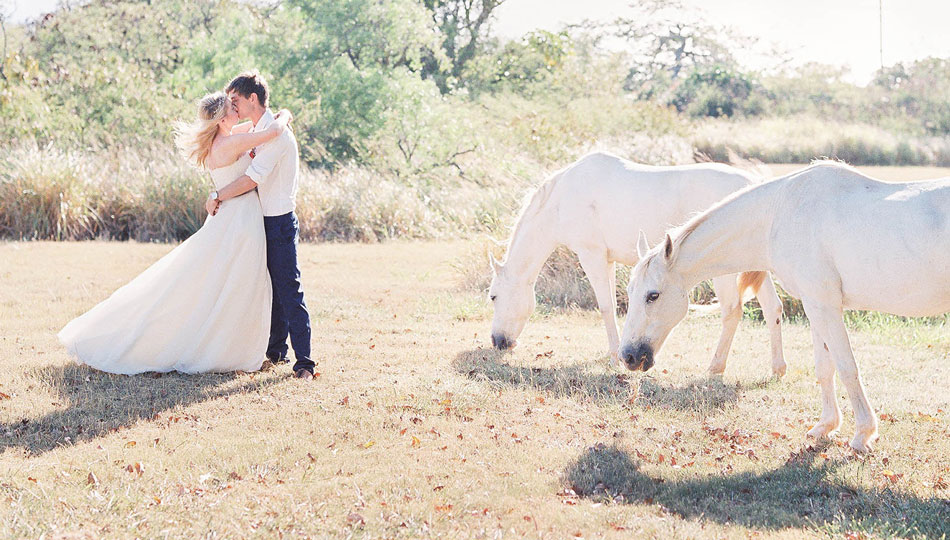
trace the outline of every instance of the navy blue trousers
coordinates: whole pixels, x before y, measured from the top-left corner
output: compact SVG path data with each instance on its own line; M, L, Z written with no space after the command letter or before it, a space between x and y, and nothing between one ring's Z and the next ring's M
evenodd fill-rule
M271 325L267 356L272 359L287 357L288 349L287 340L289 335L295 355L294 371L304 369L313 372L315 364L311 359L311 335L310 318L304 299L299 267L297 262L298 222L296 215L292 212L279 216L264 216L264 224L267 248L267 266L272 284L273 293Z

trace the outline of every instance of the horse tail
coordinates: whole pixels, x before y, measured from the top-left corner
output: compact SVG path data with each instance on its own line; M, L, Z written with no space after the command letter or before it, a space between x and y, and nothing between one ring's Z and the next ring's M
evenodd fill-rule
M763 271L741 272L737 278L738 284L739 296L741 300L747 290L751 290L753 294L757 294L767 276L767 273Z

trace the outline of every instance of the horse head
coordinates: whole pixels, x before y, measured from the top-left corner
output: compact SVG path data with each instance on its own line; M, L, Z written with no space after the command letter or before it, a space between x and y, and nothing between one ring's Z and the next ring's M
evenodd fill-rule
M510 268L496 261L493 256L489 255L493 276L489 291L489 299L493 303L494 311L491 334L493 346L499 349L513 348L528 319L536 307L533 280L526 276L519 275Z
M674 245L668 234L663 243L649 251L645 236L641 230L638 242L639 262L632 271L628 286L628 309L621 338L619 356L629 370L647 370L654 365L654 357L675 325L684 318L688 310L688 289L681 284L676 273L670 270L675 258Z

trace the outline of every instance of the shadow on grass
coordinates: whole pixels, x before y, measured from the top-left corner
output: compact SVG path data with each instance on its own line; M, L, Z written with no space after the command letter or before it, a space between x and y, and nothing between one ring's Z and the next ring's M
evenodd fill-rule
M724 384L720 378L697 378L682 386L673 386L641 374L618 374L602 371L590 373L591 364L579 364L555 367L532 367L514 366L504 361L507 352L480 348L474 350L460 352L453 361L453 366L456 371L474 380L484 381L497 386L531 388L549 393L558 397L588 398L598 402L630 402L639 407L654 407L666 409L704 411L721 409L738 401L737 387Z
M747 472L724 476L715 475L673 481L652 477L640 471L639 465L629 454L615 446L598 445L589 449L566 468L563 477L565 483L579 496L599 501L607 500L660 505L668 511L686 519L700 519L718 523L773 530L788 528L829 528L844 532L856 530L887 536L943 538L950 534L950 500L934 498L927 499L889 489L854 488L834 474L844 462L814 463L822 448L808 448L794 455L781 467L761 472Z
M242 393L275 384L289 376L260 374L253 377L237 373L189 375L175 373L163 374L154 373L131 376L109 374L71 363L63 366L41 368L30 374L38 383L50 387L54 395L58 394L57 403L66 407L37 419L24 418L0 425L0 453L9 448L21 448L30 454L37 455L59 447L85 442L140 421L153 419L161 412L199 402Z
M678 410L707 411L724 409L728 405L734 405L738 400L737 386L724 384L721 378L696 378L690 381L684 386L676 387L661 383L655 379L643 377L640 382L636 399L634 403L639 406Z

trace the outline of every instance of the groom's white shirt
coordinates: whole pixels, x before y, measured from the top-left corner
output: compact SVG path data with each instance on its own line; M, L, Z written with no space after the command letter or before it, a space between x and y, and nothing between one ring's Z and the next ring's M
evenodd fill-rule
M255 156L245 174L257 183L264 216L278 216L292 212L295 208L295 198L298 187L299 155L297 143L292 131L288 127L275 139L255 148ZM251 131L256 132L267 128L275 120L272 113L268 108Z

